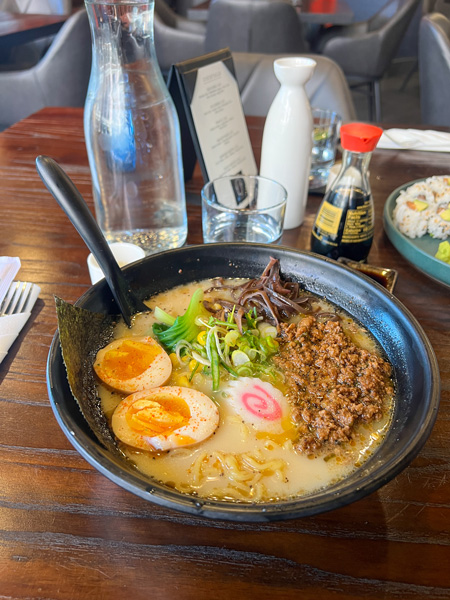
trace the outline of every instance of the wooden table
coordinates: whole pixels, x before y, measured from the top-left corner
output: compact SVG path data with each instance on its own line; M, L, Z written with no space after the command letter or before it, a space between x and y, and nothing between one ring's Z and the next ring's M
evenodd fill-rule
M345 25L353 22L353 12L348 4L345 0L294 0L293 3L302 21L306 23L315 24L322 24ZM209 14L209 8L211 0L206 1L192 7L187 10L187 17L192 20L203 21L207 21Z
M33 161L41 153L52 155L64 167L92 207L91 184L84 143L81 109L52 108L41 111L0 134L0 254L21 257L20 279L38 283L43 289L29 321L0 367L0 482L0 598L11 599L93 600L154 599L160 600L273 599L434 599L450 598L450 330L449 291L413 269L395 250L383 231L381 214L387 195L399 185L419 177L448 173L448 154L376 150L371 163L371 179L376 207L376 232L370 262L399 270L396 295L422 324L436 352L442 376L441 408L432 435L419 455L407 469L380 490L354 504L323 515L278 523L254 524L206 521L153 505L121 489L90 466L71 446L54 419L47 395L45 376L46 357L56 326L53 294L73 302L89 288L86 247L38 178ZM310 196L305 223L300 228L286 233L283 242L299 248L308 248L311 225L321 197ZM189 205L189 243L201 242L200 208L196 203ZM249 118L249 129L258 160L263 119ZM202 182L198 170L187 189L197 195Z
M0 49L6 46L9 47L27 42L34 39L40 38L57 33L69 16L67 15L36 14L20 13L0 12Z

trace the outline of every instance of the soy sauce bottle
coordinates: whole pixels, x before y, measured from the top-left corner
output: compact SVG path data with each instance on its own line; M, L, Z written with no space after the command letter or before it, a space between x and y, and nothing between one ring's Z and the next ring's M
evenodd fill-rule
M343 257L357 261L366 260L373 241L374 229L374 205L367 173L372 153L382 133L382 129L365 123L352 123L341 126L341 144L344 150L341 169L335 180L323 198L313 226L311 238L311 251L335 259Z

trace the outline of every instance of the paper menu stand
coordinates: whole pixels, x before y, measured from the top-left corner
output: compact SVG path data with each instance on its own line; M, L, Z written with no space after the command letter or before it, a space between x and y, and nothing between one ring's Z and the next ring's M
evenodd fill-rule
M257 175L257 168L246 123L238 86L235 76L232 56L229 49L224 49L173 65L169 74L168 86L178 112L182 140L183 156L183 164L185 171L185 179L190 179L195 165L195 156L197 157L205 182L227 175L240 174Z

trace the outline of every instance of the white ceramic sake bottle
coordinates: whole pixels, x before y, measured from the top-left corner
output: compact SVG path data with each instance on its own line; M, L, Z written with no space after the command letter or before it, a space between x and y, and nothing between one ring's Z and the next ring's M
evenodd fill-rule
M313 126L310 104L304 86L311 76L316 65L314 60L303 57L286 57L274 60L274 72L281 86L269 110L266 120L263 135L260 171L260 175L277 181L285 187L288 193L284 229L296 228L303 222L308 193L309 176L311 159Z

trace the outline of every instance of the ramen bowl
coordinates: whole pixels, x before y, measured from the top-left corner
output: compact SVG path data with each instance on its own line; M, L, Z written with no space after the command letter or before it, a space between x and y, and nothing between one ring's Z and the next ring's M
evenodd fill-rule
M416 456L429 436L437 415L440 393L439 371L433 350L419 323L395 297L374 281L337 262L309 253L276 246L242 243L228 243L186 247L149 256L125 268L124 272L136 294L143 299L182 284L214 277L259 277L272 256L279 259L283 278L300 282L304 289L325 298L348 313L372 334L393 367L396 390L395 406L391 424L381 444L363 465L346 477L330 486L306 496L270 503L235 503L202 499L179 492L137 472L131 463L129 467L104 448L86 422L70 390L61 353L58 332L54 337L48 357L47 378L49 396L56 419L71 443L88 462L109 479L130 492L158 505L207 518L246 522L269 521L297 518L321 513L352 503L375 491L400 473ZM116 314L117 309L105 280L95 285L77 301L77 305L93 312Z

